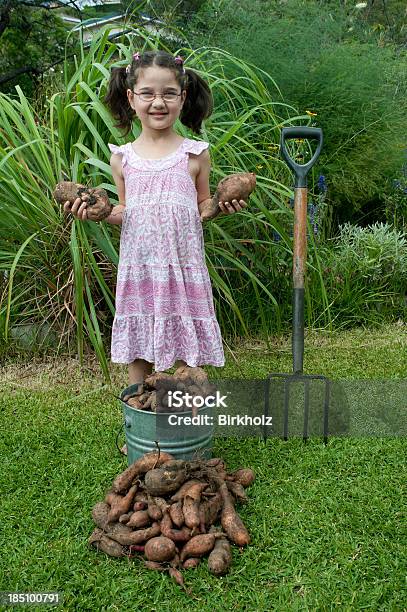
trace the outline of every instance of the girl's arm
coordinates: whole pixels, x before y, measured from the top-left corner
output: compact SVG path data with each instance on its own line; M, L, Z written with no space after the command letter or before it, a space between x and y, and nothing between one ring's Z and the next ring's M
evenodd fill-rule
M208 149L206 149L198 156L199 164L199 170L196 179L196 185L198 205L198 210L201 215L205 204L207 201L212 199L210 195L209 177L211 168L210 157Z
M119 154L111 154L110 163L112 171L112 176L117 188L117 193L119 201L118 205L114 206L111 213L105 220L108 223L116 225L121 225L122 223L123 212L125 208L125 188L124 179L122 171L122 156Z

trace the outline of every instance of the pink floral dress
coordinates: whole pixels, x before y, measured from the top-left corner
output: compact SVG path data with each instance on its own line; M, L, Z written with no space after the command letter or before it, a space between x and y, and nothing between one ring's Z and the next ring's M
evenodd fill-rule
M219 326L215 316L210 278L205 262L203 232L198 209L197 192L188 168L189 153L200 154L210 143L185 138L177 150L162 159L144 159L136 154L131 143L120 146L109 144L111 152L121 154L126 198L126 207L123 214L116 293L116 312L112 329L111 362L128 364L140 357L154 364L156 372L168 369L180 358L190 366L208 364L220 367L224 365L224 354Z

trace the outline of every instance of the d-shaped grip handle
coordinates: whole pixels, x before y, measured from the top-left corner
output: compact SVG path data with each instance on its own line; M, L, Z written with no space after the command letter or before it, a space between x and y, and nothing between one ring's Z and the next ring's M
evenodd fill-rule
M282 128L280 142L280 151L288 166L292 169L295 174L295 188L300 187L307 187L307 174L318 158L323 144L323 133L321 128L314 128L298 126L299 127ZM286 140L293 139L295 138L310 139L318 140L317 148L311 160L306 164L297 164L289 155L285 145Z

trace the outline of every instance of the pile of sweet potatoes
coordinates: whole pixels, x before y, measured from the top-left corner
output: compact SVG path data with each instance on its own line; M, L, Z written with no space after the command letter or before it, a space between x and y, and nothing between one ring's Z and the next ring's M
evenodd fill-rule
M139 384L137 388L131 393L123 396L122 400L132 407L137 409L158 412L181 412L191 410L191 407L186 407L184 400L181 404L181 399L188 394L193 398L198 396L204 399L207 397L216 393L216 387L208 381L208 376L204 369L197 367L182 366L175 371L174 375L170 375L162 372L152 374L146 378L143 384ZM169 407L169 399L176 391L181 392L181 397ZM192 398L190 401L192 405Z
M96 527L89 540L89 544L111 556L140 556L148 569L168 571L178 584L183 585L182 569L195 568L204 556L208 556L208 568L212 574L221 575L228 572L232 561L232 544L242 547L250 543L250 535L235 509L236 502L247 502L245 490L255 479L254 471L248 468L227 473L225 462L219 458L192 461L176 460L167 453L158 451L145 454L115 478L104 500L94 506L92 514Z

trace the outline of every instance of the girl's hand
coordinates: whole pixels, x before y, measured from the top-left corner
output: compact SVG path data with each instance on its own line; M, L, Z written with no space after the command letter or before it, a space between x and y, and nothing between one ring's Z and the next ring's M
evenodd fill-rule
M82 221L87 221L87 213L86 208L89 197L86 193L80 198L78 197L71 206L69 201L65 202L63 207L65 213L71 213L77 218Z
M229 202L220 202L218 203L219 207L224 214L233 214L231 213L237 212L241 210L247 206L247 203L243 200L239 200L234 199L231 203Z

